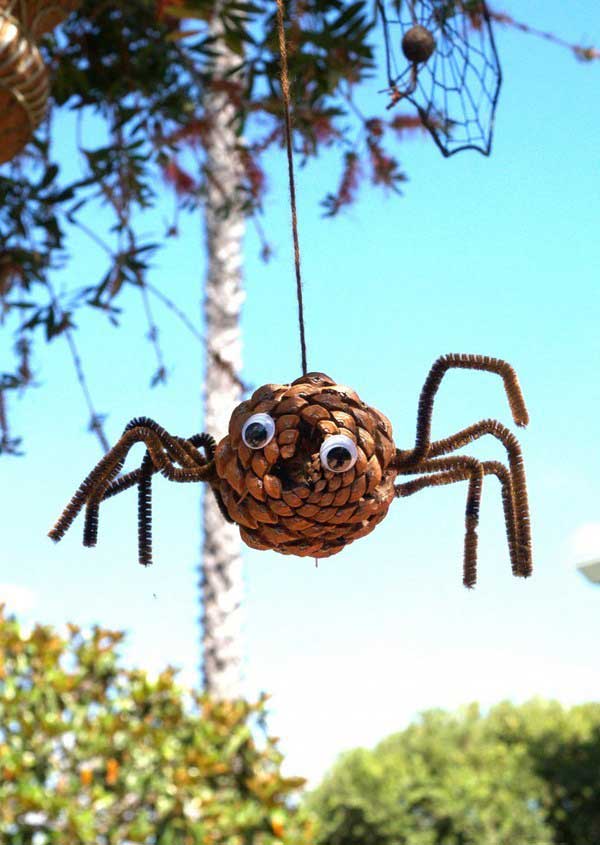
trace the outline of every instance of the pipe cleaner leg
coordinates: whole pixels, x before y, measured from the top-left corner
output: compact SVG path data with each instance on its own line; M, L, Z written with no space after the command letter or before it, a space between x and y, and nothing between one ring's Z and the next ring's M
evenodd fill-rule
M488 419L479 422L449 437L432 443L429 449L428 456L432 458L457 450L486 435L490 435L500 440L506 449L510 470L510 486L514 510L515 544L517 560L514 565L515 573L526 577L532 573L532 545L529 507L524 463L520 445L514 434L497 420ZM507 494L505 486L503 482L503 501Z
M406 463L418 461L428 456L431 443L431 427L434 401L438 389L444 376L449 369L468 369L494 373L502 377L513 419L518 426L527 426L529 418L525 403L516 372L508 363L502 360L480 355L447 354L441 357L434 363L423 386L419 400L415 446L413 450L399 451L398 460Z
M410 481L395 485L396 497L406 497L428 487L445 485L464 480L469 481L465 514L465 530L463 568L463 584L470 588L476 584L477 550L478 538L477 531L484 472L483 464L475 459L463 455L426 461L405 472L411 474L420 472L433 473Z

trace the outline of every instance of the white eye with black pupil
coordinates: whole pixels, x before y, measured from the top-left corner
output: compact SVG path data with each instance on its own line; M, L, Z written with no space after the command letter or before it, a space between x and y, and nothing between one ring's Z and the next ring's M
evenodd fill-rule
M340 473L345 472L353 467L357 460L358 453L356 444L349 436L339 434L328 437L323 443L320 450L320 458L322 466L326 469L336 473Z
M267 445L273 438L275 434L275 421L267 414L263 413L259 413L251 416L244 424L242 430L242 438L245 444L251 449L260 449Z

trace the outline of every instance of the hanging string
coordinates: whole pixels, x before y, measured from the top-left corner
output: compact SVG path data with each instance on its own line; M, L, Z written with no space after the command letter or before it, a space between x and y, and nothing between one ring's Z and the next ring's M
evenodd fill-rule
M307 361L302 284L300 254L298 231L292 139L292 127L288 70L287 53L284 24L284 9L283 0L277 0L277 18L281 64L281 70L280 77L283 97L285 125L285 138L287 154L289 187L293 241L296 283L301 351L301 362L303 375L307 374Z

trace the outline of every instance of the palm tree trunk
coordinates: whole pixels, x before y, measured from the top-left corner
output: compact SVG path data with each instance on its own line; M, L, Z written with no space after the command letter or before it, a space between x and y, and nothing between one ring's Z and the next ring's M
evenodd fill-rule
M204 405L204 429L219 438L226 434L231 411L241 400L240 374L242 361L240 314L244 296L242 282L242 250L245 225L239 202L237 188L240 182L240 159L237 151L239 141L233 124L234 108L226 94L214 91L207 95L206 112L210 127L210 136L206 144L208 192L204 206L204 214L208 267L205 288L204 310L206 341L206 367ZM241 604L243 589L241 543L237 527L225 522L212 496L208 494L203 497L203 536L200 582L203 613L202 626L203 661L201 668L204 690L217 698L233 698L241 696ZM222 52L214 75L219 79L240 59L229 53L221 46Z

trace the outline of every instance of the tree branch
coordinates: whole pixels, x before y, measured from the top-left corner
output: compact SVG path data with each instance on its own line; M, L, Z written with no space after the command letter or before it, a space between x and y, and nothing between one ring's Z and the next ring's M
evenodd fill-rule
M554 44L565 48L573 52L577 58L583 61L589 61L600 60L600 50L593 47L585 47L569 42L553 33L541 30L524 23L516 20L507 14L490 10L489 13L492 20L499 24L511 27L526 34L546 40Z

